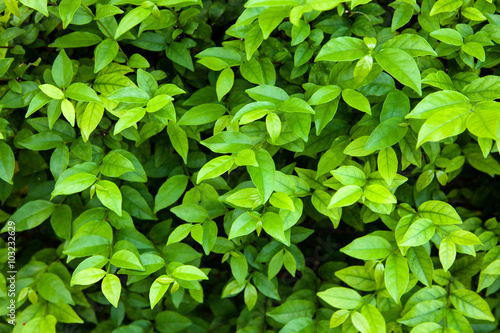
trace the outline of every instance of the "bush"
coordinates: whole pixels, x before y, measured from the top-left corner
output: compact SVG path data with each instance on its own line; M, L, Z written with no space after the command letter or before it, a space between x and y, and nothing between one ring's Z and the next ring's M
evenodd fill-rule
M2 28L0 34L0 106L0 189L2 233L0 332L30 333L35 332L162 332L283 332L426 332L498 332L500 256L498 212L500 116L500 79L497 75L500 62L500 8L490 0L403 0L399 1L339 0L50 0L6 0L0 4Z

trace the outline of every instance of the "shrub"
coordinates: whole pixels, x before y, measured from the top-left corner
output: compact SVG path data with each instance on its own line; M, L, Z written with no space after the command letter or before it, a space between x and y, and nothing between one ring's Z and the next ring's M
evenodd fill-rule
M0 46L0 189L2 233L0 332L42 332L195 332L374 332L499 332L500 247L498 241L499 161L500 79L497 75L500 58L500 8L490 0L403 0L399 1L341 0L50 0L6 0L0 4L1 19Z

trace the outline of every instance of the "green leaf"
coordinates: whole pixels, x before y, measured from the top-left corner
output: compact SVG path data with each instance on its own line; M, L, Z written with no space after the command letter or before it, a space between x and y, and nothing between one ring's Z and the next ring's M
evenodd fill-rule
M266 128L268 132L272 142L275 142L278 138L280 134L282 129L282 125L280 117L276 114L271 112L266 117Z
M74 83L69 86L65 92L66 97L79 101L86 102L93 102L101 104L101 101L94 90L88 86L82 83Z
M380 123L373 131L367 141L365 145L365 149L370 150L378 150L390 147L399 142L406 134L409 128L401 125L406 125L404 118L398 117L393 117ZM391 133L391 135L387 135L387 133Z
M414 59L406 52L395 48L388 48L380 50L377 54L376 52L374 56L377 62L383 69L397 80L403 84L410 87L420 95L422 95L421 90L421 80L420 71Z
M187 237L192 230L193 229L193 225L189 224L185 223L187 224L182 224L172 231L167 241L167 245L168 245L182 241L183 239Z
M357 91L352 89L346 89L342 90L342 97L345 102L350 106L356 109L371 115L371 109L370 104L367 98Z
M468 231L464 230L454 230L450 235L452 241L458 245L478 245L482 244L482 243L478 237L474 234Z
M455 260L456 256L456 246L454 242L449 238L443 238L439 246L439 258L445 272L452 266Z
M267 85L261 85L244 91L253 99L257 101L266 102L270 102L276 105L281 105L282 103L290 98L288 94L282 89L278 87Z
M274 320L281 324L285 324L296 318L312 318L316 310L316 306L311 301L305 300L290 300L275 308L271 311L265 314L270 317Z
M335 276L351 287L358 290L367 291L373 291L377 289L377 286L372 272L367 272L363 266L356 266L352 265L342 269L335 272Z
M59 195L68 195L80 192L86 189L96 182L97 178L95 175L88 173L77 173L66 178L61 181L60 182L61 178L57 181L54 189L51 194L52 197Z
M394 31L402 27L408 23L412 17L414 13L414 7L409 3L401 3L396 9L394 13L391 25L391 30Z
M49 218L54 211L56 207L53 203L48 201L42 200L34 200L28 202L17 209L15 213L10 216L9 220L16 223L15 227L17 232L18 232L35 228ZM8 224L6 224L0 232L4 232L7 231Z
M199 171L197 177L197 184L206 179L209 179L217 177L231 169L235 162L234 157L228 156L219 156L206 163Z
M216 90L219 102L232 88L234 83L234 73L232 69L228 67L222 71L217 80L216 86Z
M172 276L179 279L190 281L204 280L208 280L208 278L205 273L204 273L198 268L194 266L186 265L185 265L177 267L172 273Z
M185 131L173 121L169 121L167 128L167 132L171 143L173 147L183 160L184 163L187 164L187 161L189 146L187 135Z
M182 220L189 222L203 222L209 218L207 210L201 206L188 203L186 203L172 208L169 210Z
M71 48L87 47L92 46L101 42L102 38L92 33L88 32L72 32L56 39L54 42L49 45L49 47L60 48L62 49Z
M106 97L112 101L128 103L136 103L145 104L149 101L150 97L144 90L134 87L126 87L119 89L115 90L115 91Z
M432 220L425 218L420 218L411 224L400 243L401 246L411 246L415 247L427 243L431 239L435 232L435 227Z
M257 220L251 216L247 211L236 218L232 224L230 230L228 237L230 239L247 235L253 232L256 228Z
M18 143L23 147L32 150L40 151L53 149L63 144L63 139L58 135L52 132L42 132L28 137Z
M432 285L433 274L434 272L434 268L432 260L430 256L423 246L413 247L408 249L406 255L410 269L417 279L425 285L429 287Z
M45 0L20 0L21 3L28 7L32 8L41 13L45 16L48 17L49 15L49 13L47 9L47 1Z
M298 0L250 0L245 3L245 8L250 8L264 6L285 6L290 5L294 6L300 4Z
M249 165L246 167L252 181L257 188L262 199L263 203L267 202L272 193L274 189L275 179L275 170L276 172L274 161L268 151L263 149L259 149L255 151L256 160L259 166L257 167Z
M154 214L160 210L165 208L171 205L177 201L181 197L185 190L187 186L189 178L184 175L177 175L170 177L161 185L155 198Z
M271 212L266 212L262 217L262 227L270 236L286 245L289 245L284 233L284 226L283 222L281 218L278 214Z
M96 235L88 235L77 238L71 241L67 248L63 249L63 253L69 256L78 257L82 257L92 255L109 250L110 246L110 241L102 236Z
M495 319L487 303L484 299L474 292L470 290L464 289L458 289L451 292L450 299L455 308L465 316L476 319L483 320L494 321Z
M256 289L253 285L249 284L245 287L244 296L244 300L247 307L250 312L254 307L256 303L258 298L258 294Z
M83 324L84 322L72 308L69 304L60 304L48 303L47 306L48 313L54 316L57 320L57 322L72 324L73 323Z
M162 311L155 316L155 326L158 331L162 333L172 333L181 332L190 326L191 326L192 322L189 318L178 313L173 311Z
M463 0L437 0L432 7L430 14L432 16L441 13L451 12L456 10L462 6L463 2Z
M398 319L398 322L411 327L422 323L423 322L433 322L438 323L445 315L445 311L446 311L444 302L441 300L432 300L428 300L418 303L409 310L402 318Z
M114 183L110 181L104 180L100 180L95 184L97 196L101 202L104 206L110 209L120 216L122 215L122 195L118 186Z
M470 100L475 101L488 100L492 100L496 99L500 97L500 78L496 76L489 75L477 79L473 81L467 85L463 88L463 92Z
M443 91L439 91L428 95L418 103L416 107L405 118L426 119L433 115L441 112L459 110L467 111L471 110L472 106L467 97L458 92L445 90Z
M354 290L348 288L340 287L334 287L317 293L317 296L327 303L333 307L341 309L346 309L351 310L357 308L361 303L361 296Z
M59 14L61 19L63 23L63 28L66 29L73 19L73 18L81 3L81 0L62 0L59 5Z
M232 255L230 261L230 265L231 271L234 277L240 284L244 284L248 273L248 265L246 257L242 254L240 253L237 255Z
M99 169L102 174L109 177L119 177L128 172L135 170L134 166L131 161L119 152L115 150L112 150L105 156Z
M485 60L485 51L483 47L480 43L474 42L467 42L461 46L462 51L476 58L480 61L484 62Z
M250 82L259 85L265 85L274 86L276 79L276 72L273 63L267 58L260 60L252 59L240 65L240 72L243 77Z
M327 86L323 86L316 90L312 95L308 101L309 106L310 105L315 105L327 103L332 101L339 96L342 91L341 88L336 85L329 85Z
M60 303L74 305L74 302L70 292L69 292L61 278L55 274L51 273L44 273L40 275L36 284L38 293L41 297L50 302L55 303Z
M185 45L182 43L174 42L169 45L166 51L166 56L175 63L190 70L190 71L194 71L194 68L191 56Z
M355 185L362 188L366 183L366 176L364 172L360 168L353 166L342 166L331 172L334 177L340 182L344 185Z
M315 62L320 61L351 61L359 59L364 57L370 51L362 39L351 37L338 37L330 40L322 47L315 60Z
M409 271L408 266L407 259L398 252L390 255L389 256L386 261L384 273L384 279L386 288L389 293L396 303L399 303L402 295L404 294L409 283Z
M284 112L287 113L305 113L312 114L316 113L314 111L308 103L302 99L294 97L291 97L278 107L279 110Z
M123 268L144 271L145 269L138 256L134 253L126 249L122 249L115 252L110 260L110 263L118 267Z
M115 40L134 27L146 19L151 13L151 9L140 6L135 8L131 10L121 19L119 24L114 35Z
M7 145L4 141L0 141L0 179L1 179L10 184L13 184L12 179L14 174L15 166L15 157L12 150L9 145Z
M392 247L388 241L383 238L379 236L367 235L356 239L348 245L340 249L340 252L344 253L352 257L363 260L374 260L383 259L387 257L391 252Z
M106 274L106 273L103 269L97 268L88 268L77 272L77 273L72 276L70 286L77 285L89 285L94 284L102 279Z
M73 76L73 66L71 61L67 55L64 49L59 52L59 53L54 62L52 68L52 77L54 81L59 88L67 88L71 83ZM62 1L59 7L61 11L62 4L64 1ZM66 0L66 2L74 2Z
M460 46L463 45L463 38L461 34L456 30L451 28L444 28L433 31L429 35L444 43L456 46Z
M446 138L460 134L466 129L466 121L471 113L470 111L465 111L461 109L452 109L434 114L429 118L426 121L420 129L417 143L417 147L428 141L439 141Z
M378 308L377 308L371 304L368 304L361 309L361 313L367 321L369 323L370 331L376 333L383 333L386 329L386 323L385 319Z
M363 190L359 186L353 185L348 185L341 188L333 195L331 200L328 206L328 210L335 207L340 207L349 206L355 203L360 199L363 194Z
M167 275L162 275L155 280L151 286L149 293L149 296L151 308L152 310L155 306L162 298L168 289L173 279L166 276Z
M213 122L226 113L226 108L220 104L210 103L196 106L192 108L184 114L178 122L178 125L191 125L191 126L207 124Z
M64 93L58 88L50 84L43 84L38 86L39 89L48 96L53 99L57 99L57 100L65 98L64 97Z
M245 134L241 132L229 131L223 131L207 139L200 142L200 143L208 148L212 151L218 153L237 153L246 149L253 147L251 139Z
M116 275L112 274L107 274L104 278L102 282L101 287L103 293L107 300L116 308L118 307L118 302L120 297L121 289L121 284L120 280Z
M390 186L395 177L397 173L398 167L398 159L396 154L393 148L389 147L387 148L381 149L377 157L377 162L378 170L380 174L387 183Z
M354 310L351 314L351 320L354 326L358 330L362 333L366 333L371 332L371 330L368 322L366 318L360 313Z
M83 140L86 142L88 141L92 132L96 129L104 114L104 106L99 103L90 102L87 105L83 113L79 126L81 130Z
M295 207L293 202L291 198L286 194L281 192L275 192L270 198L270 204L277 208L287 209L291 211L295 211Z
M255 52L261 45L264 39L264 37L261 29L259 25L254 25L248 32L246 36L245 37L245 49L247 60L250 60Z
M276 300L280 300L280 295L279 297L277 286L277 282L276 284L274 283L278 281L274 278L270 280L262 273L258 271L257 271L252 275L252 279L255 286L262 294L268 297Z
M387 204L396 203L397 201L396 197L392 194L390 192L386 187L378 184L373 184L365 187L363 194L365 195L366 199L367 199L373 202L383 204Z
M447 203L440 201L434 200L430 200L421 204L418 209L418 212L421 217L426 218L432 220L434 224L439 225L457 224L462 223L461 218L453 207Z

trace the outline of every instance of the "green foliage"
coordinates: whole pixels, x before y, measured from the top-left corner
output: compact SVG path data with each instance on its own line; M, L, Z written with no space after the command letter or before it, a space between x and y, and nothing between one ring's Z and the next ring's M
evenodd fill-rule
M4 234L15 221L16 296L8 295L12 238L2 237L0 268L0 332L28 333L35 332L185 332L374 333L397 332L498 332L500 313L500 257L498 212L500 163L500 77L500 6L492 0L150 0L4 0L0 5L0 216ZM16 323L6 316L12 298L16 303Z

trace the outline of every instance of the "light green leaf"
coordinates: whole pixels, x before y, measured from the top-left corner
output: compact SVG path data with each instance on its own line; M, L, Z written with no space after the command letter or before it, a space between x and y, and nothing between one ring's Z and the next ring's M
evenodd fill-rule
M406 52L395 48L387 48L380 51L374 55L377 62L383 69L397 80L403 84L410 87L420 95L422 95L421 90L421 80L420 71L414 59Z
M392 247L389 242L385 239L379 236L367 235L356 239L348 245L340 249L340 252L344 253L352 257L363 260L374 260L383 259L387 257L391 252Z
M350 106L356 109L371 115L371 109L370 104L367 98L357 91L352 89L346 89L342 90L342 97L345 102Z
M114 39L116 40L126 32L146 19L151 13L151 9L140 6L131 10L121 19L119 24L114 35Z
M361 296L354 290L348 288L340 287L334 287L317 293L318 297L319 297L324 301L335 308L352 310L358 307L361 303Z
M471 318L482 320L494 321L495 319L493 315L487 302L480 296L474 292L470 290L464 289L458 289L451 292L450 299L455 308L465 316Z
M368 54L369 50L365 43L364 43L362 39L351 37L338 37L330 40L322 47L315 60L315 62L320 61L351 61L359 59L363 57Z
M173 147L183 160L184 163L187 164L187 158L188 154L189 146L187 135L185 131L173 121L169 121L167 128L167 132L171 143Z
M116 275L112 274L107 274L102 281L101 288L104 295L111 304L116 308L118 307L118 302L120 297L121 289L121 284L120 280Z
M333 195L331 200L328 206L328 209L335 207L340 207L349 206L353 204L359 200L363 194L363 190L359 186L353 185L348 185L341 188Z
M429 35L444 43L456 46L460 46L463 45L463 38L461 34L456 30L451 28L444 28L433 31ZM452 0L448 0L446 1L450 1ZM452 1L455 2L457 1Z
M393 253L388 257L385 265L384 276L385 285L387 290L396 303L399 303L401 297L405 292L409 282L409 270L407 260L404 256L397 252L398 253Z
M456 246L454 242L449 238L443 238L439 246L439 258L445 272L452 266L455 260L456 256Z
M432 16L441 13L451 12L456 10L462 6L463 2L463 0L438 0L433 6L430 12L431 17Z
M458 92L445 90L429 94L417 104L417 105L405 118L426 119L439 112L459 110L467 111L471 110L472 106L467 97Z
M418 209L418 214L422 217L432 220L434 224L438 225L457 224L462 223L461 218L453 207L447 203L440 201L434 200L430 200L421 204Z
M216 90L219 102L232 88L234 83L234 74L233 70L229 67L222 71L217 80L216 86Z
M14 174L15 166L15 157L11 148L5 142L0 140L0 179L1 179L10 184L12 184L12 179Z
M241 132L229 131L223 131L207 139L200 142L200 143L208 148L212 151L218 153L237 153L246 149L253 147L251 139L245 134Z
M161 185L155 198L154 214L160 210L165 208L176 202L184 193L186 189L188 182L189 178L184 175L177 175L170 177Z
M378 184L373 184L365 187L364 192L365 198L373 202L383 204L387 204L396 203L397 201L396 197L392 194L390 192L386 187Z
M172 272L172 276L179 279L190 281L204 280L208 280L208 278L205 273L204 273L198 268L194 266L188 265L183 265L178 267Z
M420 218L411 224L400 243L401 246L411 246L415 247L427 243L431 239L435 232L435 227L432 220L425 218Z
M80 192L86 189L96 182L97 178L95 175L88 173L77 173L66 178L61 181L57 181L54 189L51 194L52 197L59 195L68 195Z

